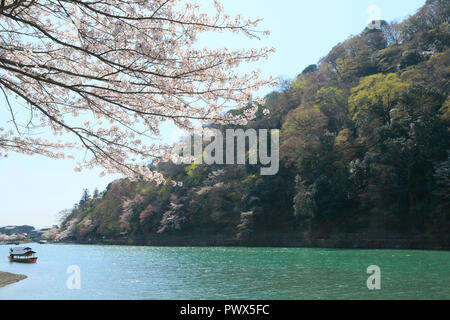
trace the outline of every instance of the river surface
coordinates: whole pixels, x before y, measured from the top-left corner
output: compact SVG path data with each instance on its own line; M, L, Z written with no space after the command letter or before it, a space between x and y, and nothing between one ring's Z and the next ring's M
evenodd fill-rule
M290 248L204 248L113 246L58 244L30 244L39 258L37 264L21 264L8 262L7 257L10 246L0 245L0 271L28 275L27 279L0 289L0 299L198 299L231 299L270 300L287 299L291 300L310 299L450 299L450 251L380 250L346 250ZM377 265L380 269L381 290L371 290L367 289L367 267Z

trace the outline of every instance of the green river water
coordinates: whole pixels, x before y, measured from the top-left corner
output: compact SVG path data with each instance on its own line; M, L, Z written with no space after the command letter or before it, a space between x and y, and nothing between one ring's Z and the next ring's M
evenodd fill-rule
M291 300L310 299L450 299L450 251L380 250L344 250L293 248L218 248L109 246L91 245L51 244L44 245L30 244L39 258L36 264L21 264L8 262L7 257L10 246L0 245L0 270L8 272L28 275L27 279L0 289L0 299L194 299L249 299L253 300L268 299L287 299ZM380 269L381 290L369 290L366 283L369 275L366 268L376 264ZM71 265L79 271L79 289L68 289L67 282L75 274L66 272Z

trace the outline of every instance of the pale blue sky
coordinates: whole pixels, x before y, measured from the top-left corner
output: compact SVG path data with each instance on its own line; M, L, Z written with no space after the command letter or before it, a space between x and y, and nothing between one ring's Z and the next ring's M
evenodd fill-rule
M380 8L381 18L388 21L396 20L400 21L412 14L425 3L425 0L307 0L280 0L276 1L260 0L221 0L227 12L233 14L241 13L247 18L264 18L259 29L271 31L271 35L260 41L250 41L246 38L225 35L201 37L199 45L209 47L226 46L233 49L248 47L275 46L277 51L268 60L264 60L250 66L261 68L264 76L280 76L284 78L295 78L308 64L317 63L320 58L327 54L332 47L352 35L360 33L366 25L370 15L366 10L374 4ZM17 154L10 154L9 158L0 159L0 226L27 224L42 227L56 223L56 213L63 209L72 207L80 198L83 188L87 188L92 192L96 187L102 190L113 180L120 176L110 175L102 178L98 176L100 170L85 171L78 173L73 170L75 162L71 160L54 160L39 156L28 156ZM177 138L178 133L171 125L165 125L162 131L164 140L173 140ZM7 122L4 101L0 99L0 128ZM270 89L264 89L261 94L269 93ZM249 70L249 67L242 67L242 71Z

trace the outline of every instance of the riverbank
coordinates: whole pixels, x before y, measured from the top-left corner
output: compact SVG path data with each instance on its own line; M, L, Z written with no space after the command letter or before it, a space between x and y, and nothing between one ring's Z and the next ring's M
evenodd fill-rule
M0 271L0 288L10 284L18 282L27 278L27 276L18 274L14 274Z
M146 237L130 239L94 239L74 241L65 241L69 243L86 244L117 245L152 246L171 247L277 247L308 248L351 249L376 249L431 250L442 250L446 251L450 250L450 246L449 239L432 239L421 236L412 236L408 237L391 234L375 234L367 233L339 234L326 238L315 237L307 233L291 234L272 233L255 235L246 239L237 239L229 235L147 235Z

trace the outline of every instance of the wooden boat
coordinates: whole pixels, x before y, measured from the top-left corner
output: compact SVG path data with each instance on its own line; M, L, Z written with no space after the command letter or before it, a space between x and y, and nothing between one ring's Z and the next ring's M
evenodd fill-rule
M11 248L10 250L10 254L8 257L10 262L27 263L36 263L37 259L35 255L36 252L32 251L30 247L17 247L15 248Z

